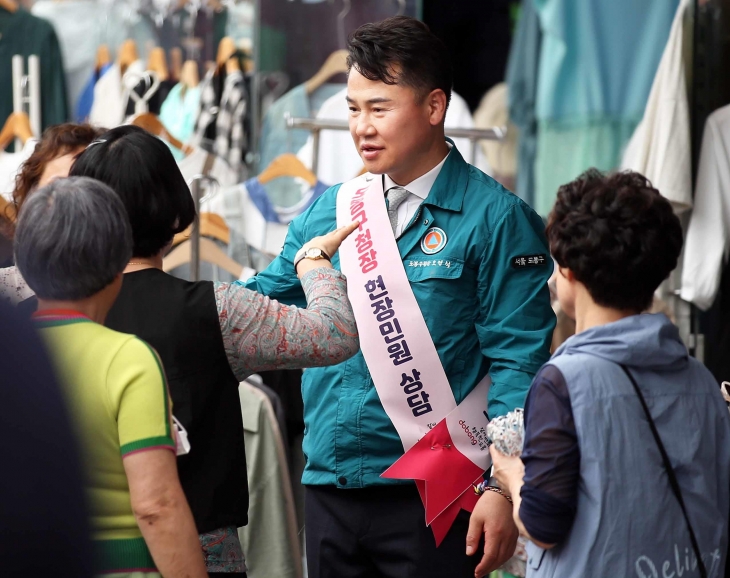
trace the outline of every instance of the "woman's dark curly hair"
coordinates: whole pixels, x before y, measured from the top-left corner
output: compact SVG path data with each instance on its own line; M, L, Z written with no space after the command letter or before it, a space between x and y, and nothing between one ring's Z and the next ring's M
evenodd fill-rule
M683 242L681 225L670 204L646 178L638 173L629 171L606 175L595 169L591 169L575 180L559 188L556 202L548 220L547 234L552 254L559 265L572 271L576 279L586 287L594 301L599 305L622 310L644 311L651 305L654 292L676 266Z

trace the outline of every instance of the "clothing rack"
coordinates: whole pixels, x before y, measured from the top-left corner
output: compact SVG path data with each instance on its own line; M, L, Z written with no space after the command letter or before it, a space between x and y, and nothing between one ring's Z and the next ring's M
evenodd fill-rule
M311 130L313 137L313 143L312 172L317 173L319 157L319 142L321 130L349 130L348 121L293 117L286 115L286 124L288 129L300 129ZM469 162L473 164L476 158L478 141L485 140L502 141L506 136L507 131L506 127L496 127L488 129L472 129L446 128L446 136L457 138L466 138L471 142Z
M28 56L28 75L25 74L25 65L23 55L13 55L12 60L13 105L13 111L17 113L24 112L29 116L32 133L36 135L41 135L40 81L40 58L36 55ZM22 149L23 143L17 138L14 149L18 151ZM28 111L24 108L28 104Z
M201 174L197 174L192 177L188 183L195 205L195 217L191 228L190 271L191 281L200 281L200 208L203 201L207 200L216 193L220 185L216 178L209 175ZM201 197L204 182L210 190L206 195Z

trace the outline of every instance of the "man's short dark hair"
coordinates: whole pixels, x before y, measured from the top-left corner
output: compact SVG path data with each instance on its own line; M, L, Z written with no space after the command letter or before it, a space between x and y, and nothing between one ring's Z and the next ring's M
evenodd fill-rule
M31 289L43 300L78 300L90 297L108 286L124 269L132 255L132 235L125 208L116 193L109 186L90 178L73 177L54 181L30 195L25 202L20 212L15 235L15 258L18 268Z
M156 255L171 241L175 234L185 230L194 220L195 206L189 189L168 146L157 137L139 127L131 126L120 126L103 134L80 155L70 171L71 175L92 177L109 185L118 195L126 208L132 228L134 245L133 250L134 256L142 258Z
M447 106L450 101L453 81L453 69L448 49L441 40L430 31L427 25L414 18L403 16L395 16L376 23L365 24L352 33L348 41L348 69L355 68L361 75L370 80L407 86L415 90L419 98L423 98L432 91L438 89L443 90L447 98Z
M559 265L570 269L578 281L585 285L593 300L599 305L621 310L645 311L651 305L654 292L676 266L683 242L681 225L670 204L642 174L629 171L606 175L592 168L575 180L559 188L556 202L549 217L547 234L552 254Z

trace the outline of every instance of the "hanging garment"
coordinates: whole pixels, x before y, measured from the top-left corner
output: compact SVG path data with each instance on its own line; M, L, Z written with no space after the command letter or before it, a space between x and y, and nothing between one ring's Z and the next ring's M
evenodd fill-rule
M5 119L13 112L13 90L11 58L15 55L24 56L25 68L27 72L27 57L33 55L40 56L40 92L41 124L42 129L65 122L69 113L67 102L66 88L61 51L56 33L50 23L21 9L13 13L0 9L0 68L0 118Z
M319 158L317 176L320 181L329 184L338 184L352 179L362 171L364 165L348 130L327 130L320 133ZM474 128L474 122L466 102L457 94L452 92L451 102L446 114L445 123L447 137L449 128ZM344 88L324 102L316 116L317 119L338 120L349 120L349 109L346 101L347 89ZM310 136L306 144L297 155L306 166L312 167L313 149L313 140ZM453 142L465 158L469 158L471 145L468 139L458 138ZM473 164L488 174L490 169L481 148L477 146L477 161Z
M160 120L170 134L185 144L192 137L200 101L200 87L187 87L179 82L172 87L167 97L162 104L159 115ZM176 148L170 147L174 155L179 162L184 158L184 154Z
M536 210L544 217L551 209L559 186L574 179L591 166L604 170L614 169L619 165L621 153L643 115L652 82L668 37L678 0L659 2L651 0L587 0L580 2L568 0L537 0L535 4L540 19L543 36L541 49L536 108L539 125L536 165Z
M276 158L282 154L298 152L306 143L311 131L300 129L288 129L286 125L286 115L293 117L308 118L315 117L323 103L333 95L340 92L345 86L338 84L325 84L321 86L311 95L307 94L305 84L301 84L286 93L273 103L264 116L262 126L259 167L267 167Z
M89 122L96 126L110 129L120 125L124 121L126 105L129 95L129 89L123 86L121 71L118 64L114 63L96 83L94 90L93 102L89 117ZM127 72L144 73L145 67L140 59L127 66Z
M626 148L622 162L622 168L634 170L646 176L664 197L671 201L676 212L681 212L692 207L692 170L688 82L688 74L691 70L692 60L693 4L691 0L682 0L677 10L667 43L653 83L643 118Z
M704 311L711 307L717 293L723 268L726 262L730 243L730 105L711 113L705 124L700 156L694 200L694 207L685 241L681 293L681 298L694 304Z
M99 69L93 70L77 101L74 118L76 123L81 123L88 122L94 100L94 88L99 79L111 68L112 64L110 62Z
M283 247L288 230L288 224L268 220L253 200L245 183L236 186L223 189L210 199L201 205L201 211L215 213L223 217L227 225L232 232L236 232L240 239L245 239L246 245L273 257L279 254ZM250 263L257 271L262 269L259 263ZM278 218L273 210L266 214L272 218Z
M306 210L327 190L328 186L318 181L314 186L310 188L307 183L303 183L307 188L306 192L301 196L301 200L294 206L288 208L276 207L268 193L268 185L264 185L259 182L257 178L253 178L244 183L249 195L258 209L267 221L274 223L287 224Z
M171 80L165 80L160 82L158 87L153 94L148 97L146 103L147 111L159 117L162 105L170 93L171 89L175 86L175 82ZM134 93L143 99L153 84L148 75L138 82L134 88ZM127 102L125 113L127 117L136 114L136 101L130 92Z
M244 129L244 120L248 107L248 98L243 75L239 70L225 75L220 92L216 85L221 83L216 69L212 69L206 76L201 84L200 110L195 129L194 144L200 144L205 137L214 141L213 151L228 162L232 169L239 173L242 166L247 145L247 136Z
M517 154L518 128L510 122L508 104L508 88L506 83L499 83L486 93L474 113L475 128L486 129L497 127L507 127L507 133L504 139L500 141L481 141L480 146L493 172L492 177L510 190L514 190L517 167Z
M103 36L104 27L99 24L104 21L105 13L104 6L94 0L65 0L61 2L54 0L41 0L34 3L31 10L32 14L48 21L52 24L58 37L62 54L69 106L74 111L88 79L89 71L94 68L97 47L105 41Z
M243 418L249 486L249 526L237 530L245 554L249 578L300 578L303 574L294 503L283 442L272 406L265 393L245 381L238 387Z
M209 155L211 154L200 148L194 147L193 151L178 162L178 166L187 183L196 175L205 173L204 168ZM237 176L234 170L228 165L224 159L214 155L213 163L210 169L207 173L216 179L221 187L229 187L235 185L237 181Z
M30 138L26 142L20 152L12 153L0 151L0 195L10 202L12 199L12 194L15 188L16 177L20 170L22 164L28 159L35 149L38 140L34 138Z
M515 193L532 206L534 202L535 185L534 180L534 167L537 150L537 133L536 104L541 38L540 22L533 0L522 0L520 16L514 38L511 44L506 76L508 86L509 118L519 129L517 172L515 187Z

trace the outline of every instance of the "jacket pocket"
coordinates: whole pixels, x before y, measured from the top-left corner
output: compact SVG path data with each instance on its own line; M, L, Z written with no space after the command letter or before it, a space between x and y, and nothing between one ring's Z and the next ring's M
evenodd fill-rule
M464 269L464 261L460 259L438 256L438 258L418 259L413 259L407 258L402 261L409 281L414 282L422 282L434 279L457 279L461 277Z

